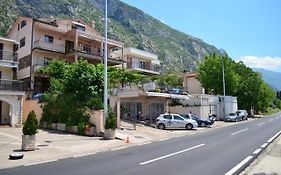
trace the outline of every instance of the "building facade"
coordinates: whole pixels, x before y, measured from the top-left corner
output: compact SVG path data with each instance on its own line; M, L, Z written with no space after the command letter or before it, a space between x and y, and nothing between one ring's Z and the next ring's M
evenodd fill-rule
M18 56L16 52L17 51L18 43L17 41L4 38L0 37L0 124L15 126L20 126L22 122L22 108L23 104L22 104L24 92L23 89L23 83L16 80L16 74L18 66Z
M39 19L41 20L25 17L18 17L9 32L8 37L19 42L18 56L19 60L19 65L17 75L18 79L24 82L24 87L25 91L35 94L47 91L49 86L49 80L47 76L40 74L37 70L41 67L47 65L50 60L64 60L70 63L76 62L82 58L93 64L103 63L104 37L96 31L93 24L89 25L78 19L61 20L49 19ZM125 61L123 57L123 43L108 38L108 65L119 65L124 63ZM116 49L120 51L120 55L115 53Z
M148 75L158 75L160 74L159 70L160 62L157 55L146 51L131 47L129 47L124 49L124 54L126 61L125 66L128 70L132 70L137 71L140 73Z

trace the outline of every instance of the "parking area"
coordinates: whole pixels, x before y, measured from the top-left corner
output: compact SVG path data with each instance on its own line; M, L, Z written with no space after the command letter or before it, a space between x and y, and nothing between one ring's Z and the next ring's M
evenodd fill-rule
M163 140L175 137L179 137L181 136L195 134L199 132L204 132L209 131L212 129L224 127L238 123L228 123L221 121L217 121L210 127L198 128L194 130L177 129L161 130L140 124L136 124L136 130L133 130L133 124L122 122L123 129L115 131L117 139L113 140L104 140L100 137L90 137L71 134L50 130L39 130L39 132L36 136L37 151L21 152L21 143L22 129L20 128L0 127L0 169L23 165L27 165L36 164L42 162L55 161L59 159L70 157L78 157L104 151L124 148L128 146L146 144L155 141ZM13 152L19 152L24 154L24 158L19 160L9 160L9 154Z

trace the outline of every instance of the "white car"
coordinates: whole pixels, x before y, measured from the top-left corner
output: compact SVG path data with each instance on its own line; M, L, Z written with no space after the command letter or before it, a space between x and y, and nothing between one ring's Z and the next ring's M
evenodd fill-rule
M194 129L192 128L197 128L198 125L196 121L192 119L188 119L181 116L179 114L175 114L165 113L166 114L161 114L156 120L157 128L161 129L170 128L185 128L189 130Z
M237 115L238 115L242 117L242 120L248 120L248 114L246 110L238 110L236 111Z

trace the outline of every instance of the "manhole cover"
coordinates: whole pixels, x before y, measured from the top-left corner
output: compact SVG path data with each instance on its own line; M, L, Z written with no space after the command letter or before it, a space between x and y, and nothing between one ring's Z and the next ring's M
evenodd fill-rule
M141 136L133 136L136 138L144 138Z

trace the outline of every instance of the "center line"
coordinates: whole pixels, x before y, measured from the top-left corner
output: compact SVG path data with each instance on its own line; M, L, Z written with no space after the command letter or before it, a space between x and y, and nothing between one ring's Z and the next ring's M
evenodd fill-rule
M240 131L233 133L231 133L231 135L235 135L245 131L249 129L247 128L245 129L244 129Z
M189 148L183 150L173 153L163 156L157 158L147 161L140 163L140 165L144 165L157 161L162 159L171 157L184 152L190 151L190 150L198 148L205 145L206 144L202 144Z
M265 123L263 122L257 125L258 126L263 125Z

